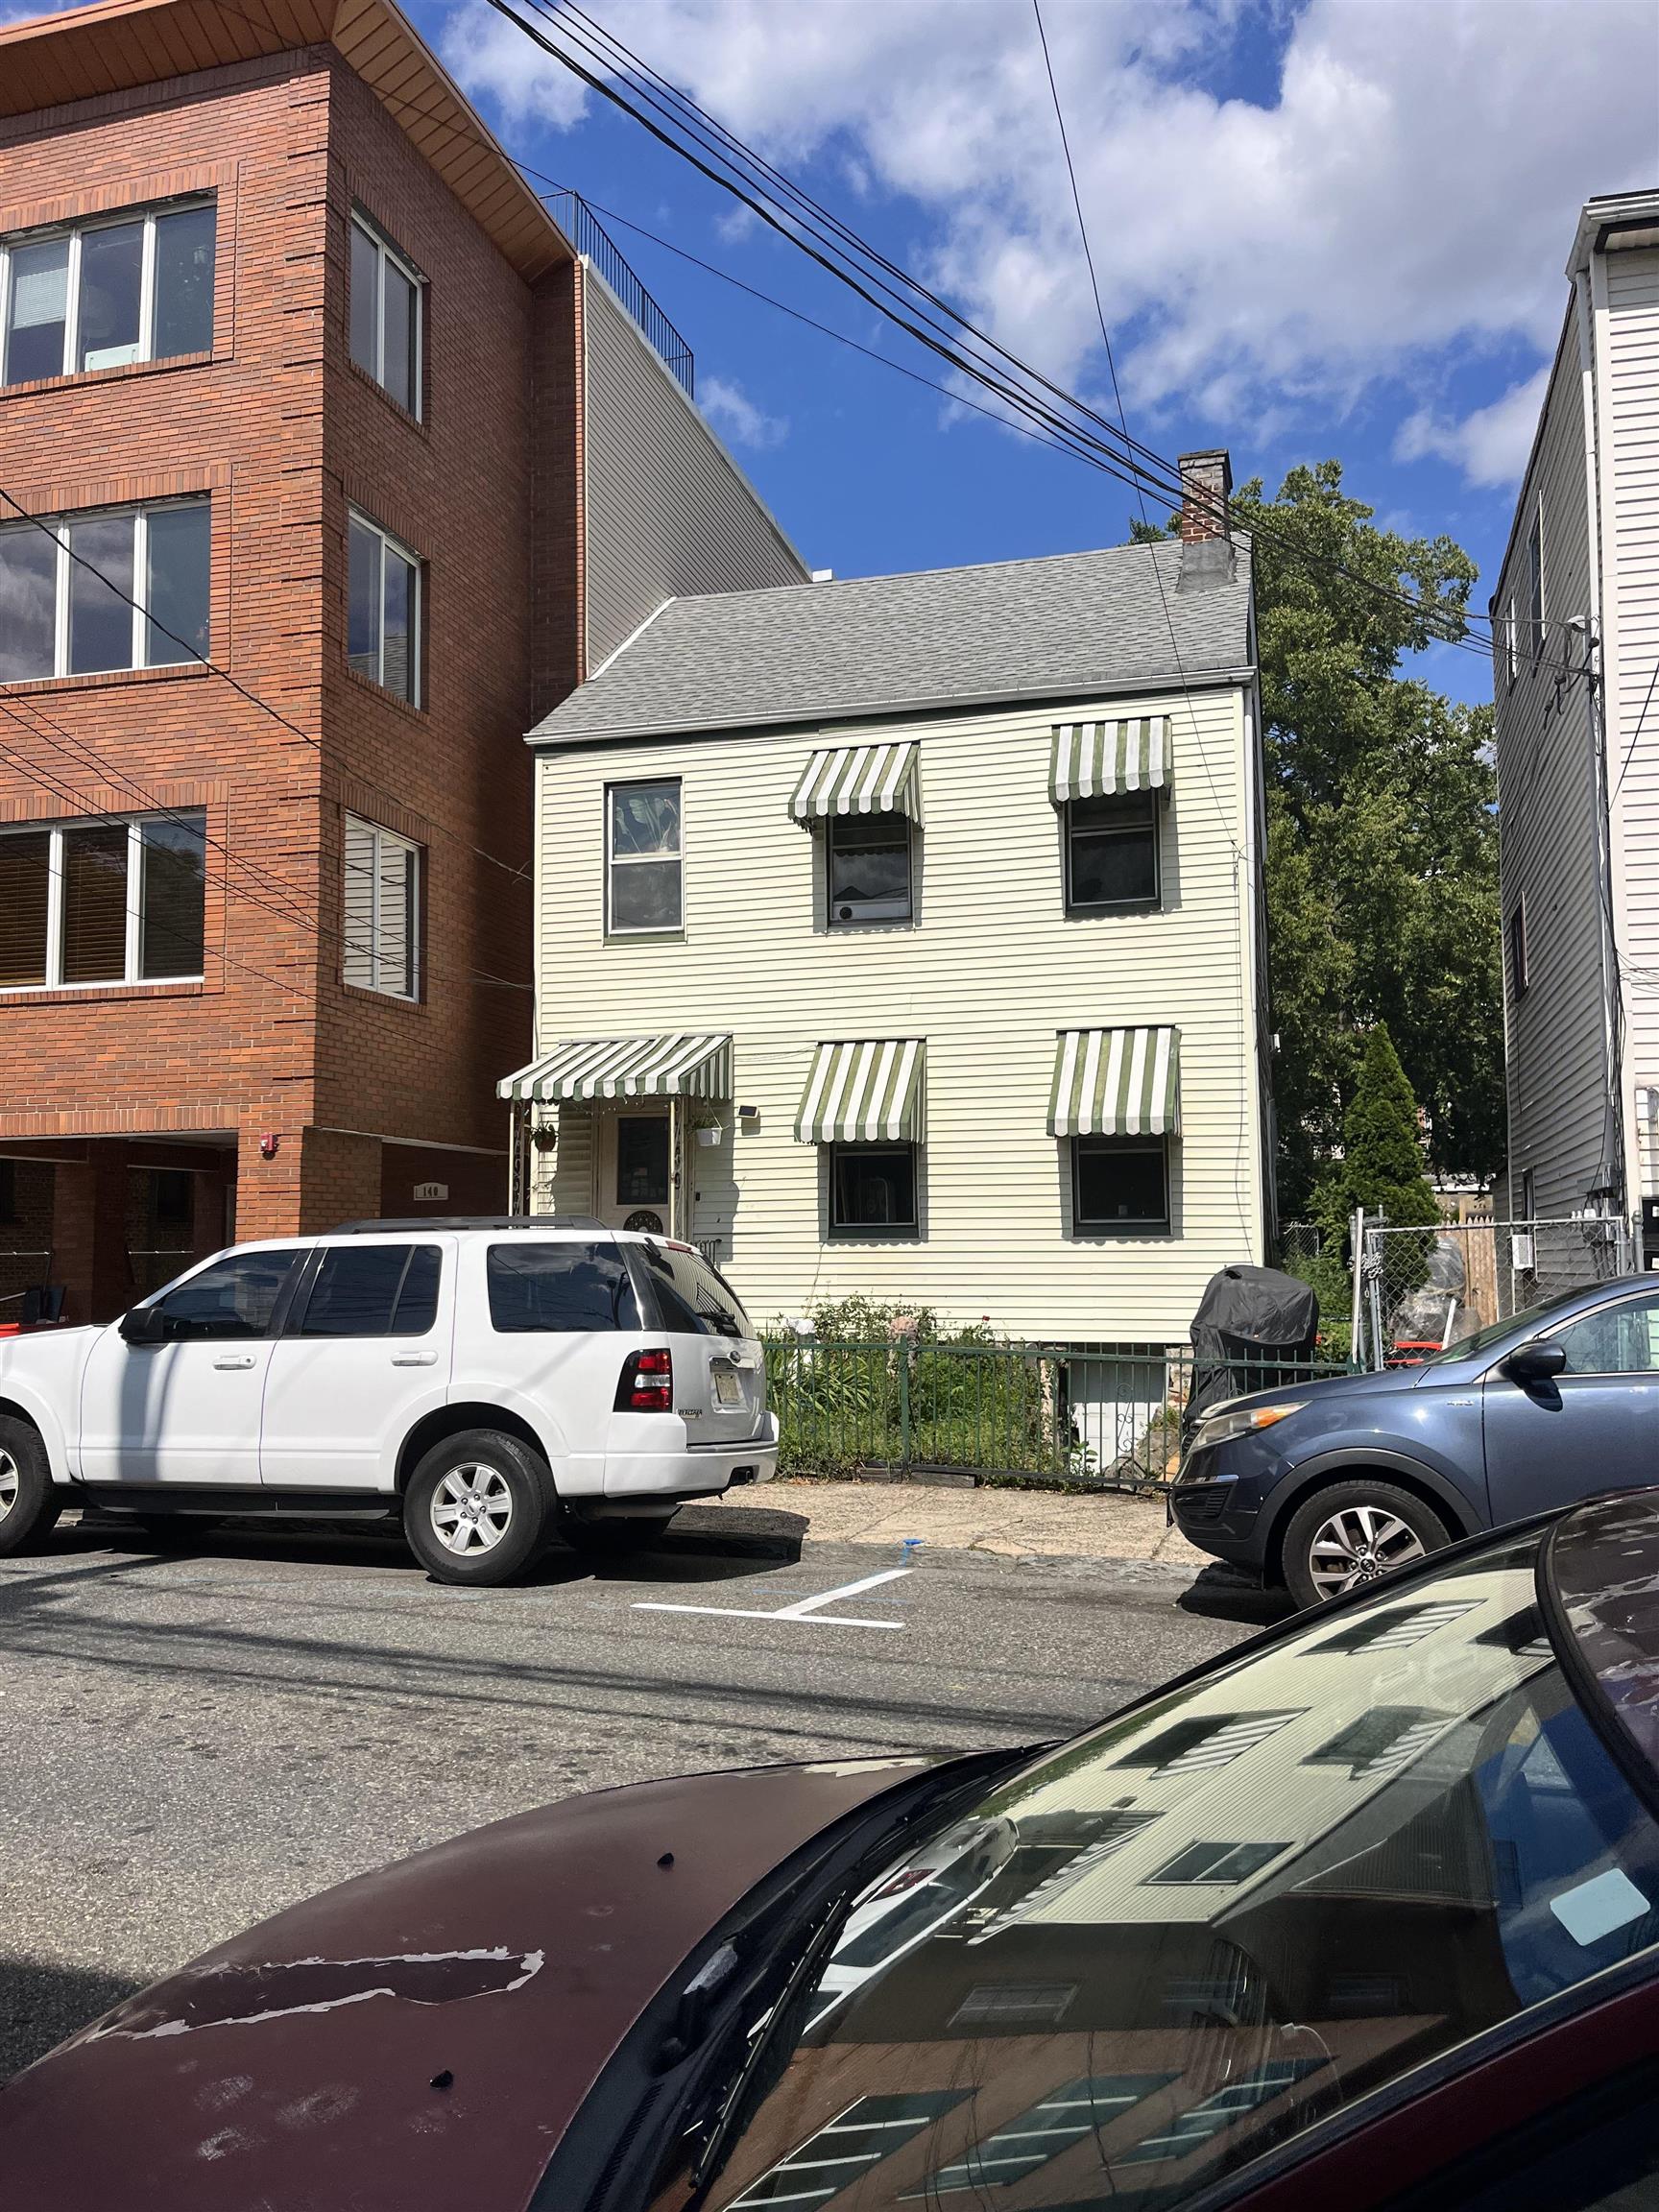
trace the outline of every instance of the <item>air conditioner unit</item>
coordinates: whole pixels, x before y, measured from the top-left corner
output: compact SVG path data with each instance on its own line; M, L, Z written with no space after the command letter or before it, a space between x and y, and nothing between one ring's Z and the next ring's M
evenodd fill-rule
M1527 1231L1511 1235L1511 1269L1517 1272L1532 1272L1536 1268L1535 1238L1531 1232Z

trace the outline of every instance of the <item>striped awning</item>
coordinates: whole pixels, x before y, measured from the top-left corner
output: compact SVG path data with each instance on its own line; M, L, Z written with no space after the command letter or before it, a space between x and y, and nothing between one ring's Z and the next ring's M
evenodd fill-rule
M1171 784L1170 723L1167 717L1146 717L1139 719L1065 724L1052 727L1051 796L1056 805L1076 799L1150 789L1167 791Z
M923 1041L911 1039L828 1042L817 1046L810 1076L796 1119L795 1136L802 1143L919 1142L922 1132L922 1081L925 1054Z
M832 815L901 812L921 823L917 748L914 739L814 751L790 802L792 818L810 827Z
M1172 1027L1065 1029L1058 1036L1048 1127L1055 1137L1166 1135L1179 1131L1179 1031Z
M732 1093L732 1042L729 1033L680 1033L646 1037L565 1040L497 1085L499 1097L518 1101L564 1101L675 1095L728 1099Z

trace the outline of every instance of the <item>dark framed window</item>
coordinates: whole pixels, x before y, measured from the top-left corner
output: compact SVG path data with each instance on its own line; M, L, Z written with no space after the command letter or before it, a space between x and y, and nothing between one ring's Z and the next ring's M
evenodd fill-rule
M1072 1140L1072 1226L1079 1231L1166 1232L1170 1226L1168 1146L1166 1138L1077 1137Z
M351 1244L326 1249L313 1282L298 1334L307 1337L421 1336L428 1334L436 1322L442 1261L441 1247L410 1244Z
M912 858L911 823L905 814L889 812L828 817L826 852L828 906L827 919L830 928L878 922L910 921L912 914Z
M619 1116L615 1130L615 1169L614 1203L619 1207L668 1204L670 1186L669 1126L667 1115Z
M620 1248L612 1241L604 1244L552 1238L490 1246L486 1262L487 1290L493 1330L502 1334L611 1332L641 1326L637 1295Z
M1066 806L1066 903L1068 913L1088 913L1157 906L1161 894L1159 794L1150 790L1073 799Z
M296 1249L239 1251L215 1262L153 1302L163 1315L165 1340L228 1340L264 1336L269 1333L274 1313L301 1253Z
M1525 908L1524 901L1519 899L1509 914L1507 927L1511 989L1513 997L1518 999L1526 995L1529 983Z
M830 1235L853 1237L885 1236L918 1238L918 1147L913 1143L888 1144L835 1144L830 1145Z
M634 1249L643 1262L656 1301L660 1325L671 1333L707 1334L734 1338L751 1338L757 1334L733 1290L720 1274L698 1254L674 1246L648 1242Z

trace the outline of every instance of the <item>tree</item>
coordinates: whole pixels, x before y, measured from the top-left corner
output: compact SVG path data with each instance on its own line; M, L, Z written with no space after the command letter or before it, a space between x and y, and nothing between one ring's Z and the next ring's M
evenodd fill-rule
M1477 571L1449 537L1408 539L1374 525L1372 509L1345 493L1337 461L1291 469L1271 501L1257 479L1237 494L1241 525L1253 533L1268 806L1266 895L1273 1011L1281 1217L1304 1215L1343 1142L1344 1119L1372 1031L1385 1022L1410 1085L1429 1112L1429 1157L1435 1168L1488 1180L1502 1162L1504 1140L1497 818L1490 708L1455 705L1402 664L1459 631Z
M1424 1173L1424 1153L1417 1102L1385 1023L1378 1022L1367 1037L1356 1086L1345 1115L1343 1156L1328 1174L1315 1197L1315 1212L1334 1228L1344 1226L1357 1206L1397 1227L1431 1226L1440 1218L1434 1193Z

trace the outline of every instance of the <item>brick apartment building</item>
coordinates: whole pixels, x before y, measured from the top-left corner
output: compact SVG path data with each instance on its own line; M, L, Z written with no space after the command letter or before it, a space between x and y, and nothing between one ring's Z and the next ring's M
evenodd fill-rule
M103 1318L225 1239L316 1230L343 1216L499 1206L507 1190L507 1132L494 1080L531 1049L531 772L521 734L672 594L802 582L802 563L681 389L690 368L617 257L604 261L584 210L557 225L389 0L109 0L0 31L0 1320L35 1282L64 1285L67 1319Z

